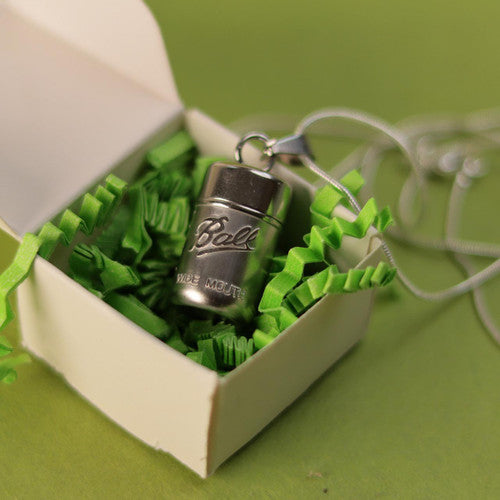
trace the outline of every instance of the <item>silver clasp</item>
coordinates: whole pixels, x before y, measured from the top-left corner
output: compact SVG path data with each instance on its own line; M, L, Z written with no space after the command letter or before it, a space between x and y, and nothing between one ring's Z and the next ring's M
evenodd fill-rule
M311 157L312 155L304 134L294 134L278 139L271 139L266 146L264 150L264 155L271 157L279 157L280 161L290 166L302 166L302 161L300 160L300 156L305 155Z
M274 164L274 162L277 158L282 162L290 166L300 166L303 164L300 158L303 154L312 157L310 149L303 134L295 134L278 139L268 137L267 135L257 132L251 132L242 137L238 143L235 150L235 158L239 163L243 163L242 154L243 146L248 142L254 140L258 140L264 144L263 156L269 158L265 170L270 170Z

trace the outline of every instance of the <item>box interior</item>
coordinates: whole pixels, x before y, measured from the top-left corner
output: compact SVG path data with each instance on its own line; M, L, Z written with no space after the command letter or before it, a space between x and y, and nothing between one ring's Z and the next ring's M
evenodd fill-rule
M182 128L186 128L195 141L200 155L232 159L238 137L198 110L188 110L182 116L178 115L147 139L110 171L128 182L133 181L141 171L144 165L145 155L149 149L167 139L171 135ZM273 169L273 174L287 181L292 187L292 197L288 214L281 233L278 248L283 252L294 246L303 246L303 235L310 229L309 208L315 189L299 175L283 165L277 164ZM369 237L362 240L346 237L343 246L346 250L338 251L332 256L341 269L357 266L368 252ZM50 261L63 271L67 272L69 254L75 243L84 242L92 245L101 231L97 230L89 237L79 234L69 249L59 244ZM260 152L255 148L250 147L245 150L247 161L254 166L261 163ZM340 205L335 212L347 218L352 218L352 214ZM80 191L78 198L70 206L77 211L84 192ZM95 179L95 184L102 182L109 171ZM58 214L68 206L53 207ZM57 220L59 215L53 218Z

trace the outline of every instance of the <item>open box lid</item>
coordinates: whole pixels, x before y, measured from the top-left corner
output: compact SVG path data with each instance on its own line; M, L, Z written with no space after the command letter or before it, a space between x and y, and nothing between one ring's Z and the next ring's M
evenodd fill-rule
M19 235L37 229L75 199L82 192L182 110L159 29L151 13L141 0L0 0L0 218Z

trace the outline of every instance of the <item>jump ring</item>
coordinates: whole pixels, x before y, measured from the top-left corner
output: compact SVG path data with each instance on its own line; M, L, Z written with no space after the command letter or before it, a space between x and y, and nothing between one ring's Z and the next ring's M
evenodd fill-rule
M271 140L270 137L265 134L257 132L250 132L242 137L236 146L234 155L237 162L239 163L243 163L242 150L245 144L253 140L257 140L263 143L266 149L269 145ZM268 160L265 167L261 170L268 172L273 167L274 163L274 155L268 155Z

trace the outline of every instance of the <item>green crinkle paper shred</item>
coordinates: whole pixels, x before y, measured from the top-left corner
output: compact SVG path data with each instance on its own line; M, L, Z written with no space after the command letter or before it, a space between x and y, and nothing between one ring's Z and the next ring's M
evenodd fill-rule
M17 355L11 355L14 349L5 336L0 336L0 381L6 384L13 383L17 378L17 372L14 368L18 365L30 362L31 360L28 354L24 353Z
M343 194L328 183L316 193L310 208L313 225L310 232L304 236L305 246L291 248L286 255L274 260L281 268L266 285L259 306L260 315L257 319L257 328L252 336L257 350L267 345L283 331L294 323L301 314L327 293L350 293L391 283L396 274L396 269L390 267L384 262L380 262L376 268L370 266L365 269L352 269L342 274L330 260L328 249L338 250L344 236L364 238L371 226L382 233L393 221L388 208L379 211L373 198L368 201L354 220L350 221L333 214L335 207L344 200ZM355 195L363 185L363 180L357 171L352 171L340 181ZM321 264L328 267L306 279L303 272L308 264Z
M0 276L0 330L4 329L14 316L8 297L28 276L37 254L48 259L59 242L67 246L72 242L78 230L89 236L96 227L103 225L108 221L115 207L119 204L126 189L126 183L115 176L111 175L106 178L104 186L98 186L94 194L85 194L78 215L68 209L63 212L58 225L49 222L45 224L37 235L28 233L24 236L12 263ZM26 354L22 354L15 357L0 359L0 380L7 383L13 382L17 377L15 366L29 361L30 357ZM6 352L6 339L0 337L0 356Z
M92 194L84 195L79 214L66 209L57 225L50 222L44 225L38 235L26 234L12 264L0 277L0 330L13 316L7 297L28 275L36 255L49 259L57 244L70 245L78 231L90 236L99 226L104 228L91 244L76 244L69 258L70 276L85 288L163 342L201 364L222 374L238 366L274 339L326 294L350 293L388 284L397 272L382 261L377 266L340 272L332 260L332 250L340 249L344 235L362 239L371 228L381 233L392 222L388 209L379 210L374 200L369 200L355 219L348 220L333 214L337 205L346 203L343 195L330 185L318 190L311 205L311 230L304 238L304 246L292 248L286 253L275 257L259 306L259 314L251 325L236 325L205 311L174 305L172 299L175 271L185 243L195 201L199 195L207 169L214 162L222 158L197 157L196 146L186 131L181 131L148 153L145 167L135 182L127 188L126 183L112 175ZM30 359L25 353L14 357L12 347L5 338L0 336L0 379L9 384L17 378L15 366ZM357 172L351 172L341 181L351 192L357 193L364 182ZM313 264L314 272L307 271Z

